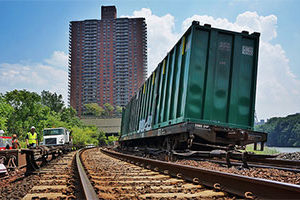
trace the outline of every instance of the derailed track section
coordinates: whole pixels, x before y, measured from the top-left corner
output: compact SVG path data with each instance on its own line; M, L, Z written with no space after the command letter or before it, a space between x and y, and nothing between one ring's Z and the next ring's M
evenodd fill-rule
M81 156L88 175L100 199L220 199L231 199L232 197L225 193L211 188L207 188L202 185L187 182L178 175L178 177L170 177L168 172L160 173L158 169L153 170L147 169L147 165L141 163L142 166L138 166L134 164L123 161L104 154L98 149L93 149L83 152L82 156Z
M143 158L135 156L104 150L102 150L104 153L137 165L145 166L146 168L162 172L171 176L181 178L185 180L200 184L233 194L237 195L241 197L249 198L270 199L300 199L300 186L298 185L284 183L262 179L242 176L221 172L213 171L205 169L188 166L180 165L167 162Z

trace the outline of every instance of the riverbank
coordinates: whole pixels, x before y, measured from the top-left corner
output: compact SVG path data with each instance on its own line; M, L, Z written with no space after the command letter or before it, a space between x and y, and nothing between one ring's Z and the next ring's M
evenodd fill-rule
M274 154L285 153L289 153L300 152L300 147L269 147L265 146L264 151L254 151L253 149L253 145L247 145L246 150L246 151L253 152L257 154Z
M267 147L273 149L274 149L279 152L282 153L287 153L300 152L300 147Z

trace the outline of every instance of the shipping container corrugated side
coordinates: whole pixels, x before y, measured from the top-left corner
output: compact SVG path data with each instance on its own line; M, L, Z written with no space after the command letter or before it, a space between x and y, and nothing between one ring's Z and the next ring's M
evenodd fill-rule
M259 40L260 33L252 33L244 32L240 33L213 28L209 25L200 26L198 23L194 22L154 71L137 93L131 100L123 111L121 134L121 140L127 136L138 133L143 137L143 132L160 128L184 122L191 122L203 124L212 125L251 130L253 129L255 105L256 85L258 56Z

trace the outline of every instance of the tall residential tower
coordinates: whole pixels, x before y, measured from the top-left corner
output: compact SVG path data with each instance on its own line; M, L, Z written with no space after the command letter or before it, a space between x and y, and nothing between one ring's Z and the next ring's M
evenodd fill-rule
M74 21L70 22L69 60L69 103L77 112L80 116L85 110L84 104L95 103L101 105L108 103L115 106L125 106L130 99L145 80L147 75L147 32L145 18L116 18L117 12L115 6L101 6L101 20L96 19L80 21Z

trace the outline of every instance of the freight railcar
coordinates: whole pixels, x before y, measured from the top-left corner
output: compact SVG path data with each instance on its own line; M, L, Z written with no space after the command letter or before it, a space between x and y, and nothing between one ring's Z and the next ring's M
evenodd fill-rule
M240 33L231 31L213 28L209 25L200 26L195 20L188 29L134 96L123 110L122 117L120 142L121 146L137 146L162 147L168 149L183 149L187 148L198 149L241 146L252 143L265 142L267 138L266 133L253 131L254 119L256 86L259 40L260 34L255 32L251 34L245 31Z

